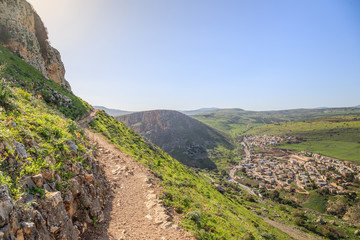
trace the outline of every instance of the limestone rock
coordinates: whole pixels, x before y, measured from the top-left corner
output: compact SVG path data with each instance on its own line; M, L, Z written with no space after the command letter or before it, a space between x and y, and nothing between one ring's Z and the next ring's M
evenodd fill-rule
M22 227L25 234L30 234L33 230L35 226L35 224L31 222L24 222L21 224L21 228Z
M70 150L76 153L78 148L78 147L72 140L68 140L67 143L69 146Z
M14 143L16 154L17 152L18 157L23 158L27 158L28 156L24 145L15 141Z
M10 50L22 58L28 63L37 69L49 78L62 85L67 89L71 90L69 83L65 79L65 69L58 51L49 45L47 30L39 16L32 7L26 0L2 0L0 3L0 26L6 31L7 39L3 39L1 43Z
M42 175L47 181L51 181L49 180L54 179L55 171L52 169L47 169L43 171Z
M9 191L8 187L5 185L0 185L0 227L3 227L8 223L10 215L14 207L14 201L10 198Z
M43 175L41 174L39 174L31 177L33 181L37 187L42 188L44 183Z
M23 187L21 188L25 190L29 188L32 188L36 186L31 177L30 176L26 176L28 177L24 177L20 182L20 186Z

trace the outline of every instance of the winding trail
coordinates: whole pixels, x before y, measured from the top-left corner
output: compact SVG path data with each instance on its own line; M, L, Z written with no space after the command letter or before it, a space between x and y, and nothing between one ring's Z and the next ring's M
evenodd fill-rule
M161 203L156 194L161 192L158 181L146 167L133 160L132 157L122 152L102 136L98 134L86 130L90 143L97 146L97 158L101 164L105 171L106 178L110 182L112 191L109 195L109 200L105 207L105 222L99 223L99 227L91 229L82 236L82 239L101 240L118 240L122 239L141 240L188 240L195 239L190 235L182 230L173 222L175 218L169 213Z

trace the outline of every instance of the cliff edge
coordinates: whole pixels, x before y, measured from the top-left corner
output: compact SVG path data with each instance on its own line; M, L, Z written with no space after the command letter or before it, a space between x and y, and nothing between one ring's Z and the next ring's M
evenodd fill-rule
M0 0L0 43L19 56L25 61L41 72L49 78L63 86L68 90L71 91L70 84L65 79L65 69L59 52L49 44L47 31L41 19L32 6L25 0Z

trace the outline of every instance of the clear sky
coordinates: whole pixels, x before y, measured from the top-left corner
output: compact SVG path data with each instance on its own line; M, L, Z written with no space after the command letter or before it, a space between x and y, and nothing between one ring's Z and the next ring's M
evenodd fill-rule
M51 44L60 51L67 71L66 77L76 94L91 104L126 110L174 109L181 110L208 107L231 108L235 107L251 110L268 110L298 108L355 106L360 104L360 1L355 0L177 0L30 0L48 28Z

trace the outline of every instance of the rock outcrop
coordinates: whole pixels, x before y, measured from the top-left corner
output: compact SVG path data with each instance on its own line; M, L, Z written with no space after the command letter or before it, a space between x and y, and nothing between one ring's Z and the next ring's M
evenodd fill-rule
M15 198L10 193L9 187L4 183L0 183L0 239L53 239L72 240L79 239L81 234L85 232L90 226L104 221L104 213L103 209L109 192L110 186L105 178L103 169L98 162L92 155L90 148L82 157L87 160L90 166L85 167L81 162L73 163L69 161L63 164L70 177L69 179L65 179L59 176L52 168L44 169L42 173L31 176L24 176L19 181L19 186L25 191L19 197ZM15 174L27 160L17 158L17 154L11 154L11 149L16 149L18 145L0 141L0 156L6 156L2 162L2 166L14 166L7 169L8 174ZM40 148L35 143L28 143L28 149ZM3 173L0 170L0 179L6 179ZM52 156L48 156L48 162L52 164ZM9 154L4 150L8 148ZM74 152L74 156L80 154Z
M25 0L0 0L0 43L22 58L28 63L40 71L50 79L62 85L71 92L71 88L69 84L65 79L65 69L59 52L49 44L47 31L41 19L30 4Z

